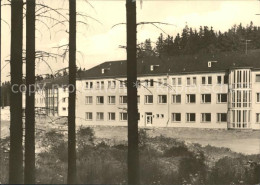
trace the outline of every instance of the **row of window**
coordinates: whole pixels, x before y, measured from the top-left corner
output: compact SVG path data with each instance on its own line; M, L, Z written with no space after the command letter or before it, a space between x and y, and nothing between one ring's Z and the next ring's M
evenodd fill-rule
M109 112L108 115L108 121L115 121L116 119L116 113L114 112ZM127 113L123 112L120 112L119 116L119 120L122 121L127 121L128 115L127 117ZM104 121L104 113L102 112L97 112L96 115L96 120L99 121ZM93 119L93 113L91 112L86 112L85 115L85 120L90 121L94 120Z
M227 94L217 94L217 103L226 103L227 101ZM201 97L201 103L211 103L211 94L202 94ZM196 103L196 95L194 94L190 94L186 95L186 103ZM147 104L152 104L154 101L154 96L152 95L145 95L144 98L144 103ZM163 104L167 103L167 95L158 95L158 102L159 104ZM180 104L181 102L181 95L172 95L172 103ZM115 104L116 102L116 96L108 96L107 101L108 104ZM93 104L93 97L91 96L86 96L85 99L85 104ZM104 104L104 96L97 96L96 99L97 104ZM127 102L127 96L120 96L119 99L119 103L122 104L126 104ZM139 104L140 102L140 96L138 96L137 101Z
M201 113L201 122L205 122L210 123L212 121L211 118L211 113ZM196 122L196 113L186 113L186 122ZM225 113L217 113L217 122L227 122L227 114ZM171 120L173 122L179 122L183 121L181 119L181 113L172 113Z
M225 93L219 93L221 94L217 94L217 103L227 103L228 99L227 94ZM201 94L201 103L211 103L212 101L212 95L210 94ZM187 94L186 97L186 103L196 103L196 94ZM147 104L152 104L154 101L154 96L152 95L145 95L144 98L144 103ZM181 103L181 95L172 95L172 102L170 103L179 104ZM158 95L158 102L159 104L163 104L167 103L167 95ZM108 96L108 104L115 104L116 102L116 96ZM93 104L93 97L91 96L86 96L85 99L85 104ZM97 104L104 104L104 96L97 96L96 98ZM119 99L119 103L122 104L126 104L127 102L127 96L120 96ZM259 103L260 103L260 93L257 93L257 98L256 102ZM140 102L140 96L138 96L137 100L139 104ZM245 102L245 98L243 98L244 103Z
M143 85L144 86L149 87L153 87L156 82L158 85L159 86L167 86L168 84L167 78L160 78L156 80L152 79L146 79L143 81L138 80L137 84L139 87ZM228 84L228 75L220 75L216 77L217 84ZM202 76L201 79L201 84L204 85L212 85L212 80L213 82L212 76ZM191 85L197 85L197 77L186 77L186 85L190 86ZM174 86L181 86L182 84L182 77L174 77L176 78L172 78L172 82L171 85ZM117 84L115 80L111 80L107 82L107 88L116 88L116 84ZM96 84L96 88L99 89L104 89L105 85L105 81L97 81ZM127 81L125 80L123 81L119 81L119 87L121 88L126 87L127 83ZM93 82L86 82L86 88L88 89L92 89L93 87ZM256 74L256 82L260 82L260 74ZM239 76L240 73L238 73L238 78L237 82L239 83L241 81L241 77L242 75ZM247 81L246 75L244 75L245 77L244 81Z
M209 113L201 113L201 122L204 123L209 123L212 121L211 116L213 114ZM196 113L186 113L186 122L196 122ZM217 113L217 122L227 122L227 114L225 113ZM172 113L171 116L171 121L174 122L181 122L181 113ZM107 117L108 121L115 121L116 119L116 113L114 112L109 112ZM127 119L128 117L126 112L120 112L119 115L119 120L122 121L127 121ZM96 115L96 120L99 121L104 121L104 113L102 112L97 112ZM88 121L92 121L93 119L93 113L91 112L86 112L85 115L85 119ZM256 123L260 123L260 113L256 113ZM157 113L157 118L160 118L160 115L158 114ZM164 118L163 114L161 114L161 119L162 118ZM140 113L139 116L140 118Z
M196 122L196 113L186 113L186 122ZM201 113L201 122L211 122L211 113ZM227 114L225 113L217 113L217 122L227 122ZM181 113L172 113L171 116L171 121L174 122L181 122ZM110 121L115 121L116 119L116 113L114 112L108 112L108 115L107 120ZM104 121L104 113L102 112L97 112L96 115L96 120L99 121ZM119 115L119 120L122 121L127 121L127 113L125 112L120 112ZM92 121L93 119L93 113L91 112L86 112L85 115L85 119L88 121ZM157 118L160 118L160 116L158 113ZM162 118L164 117L162 113Z

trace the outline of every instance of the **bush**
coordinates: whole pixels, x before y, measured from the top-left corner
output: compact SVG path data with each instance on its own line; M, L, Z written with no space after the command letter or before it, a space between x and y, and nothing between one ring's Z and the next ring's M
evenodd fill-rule
M93 129L89 127L83 127L81 126L77 133L77 143L79 148L83 148L86 144L87 145L93 146L94 145L94 141L95 137L94 136L95 134Z
M145 129L140 129L138 133L139 145L140 148L143 148L147 146L148 139L148 135Z
M242 158L235 158L225 157L217 161L210 174L209 181L210 184L242 184L240 183L247 184L259 184L260 182L260 165L255 163L253 164L255 165L248 165L246 160Z
M203 153L199 153L197 154L193 154L188 157L186 157L182 158L179 164L179 177L180 183L182 183L187 184L185 183L192 184L204 184L206 180L207 167L205 163L205 158Z
M168 150L165 151L164 154L165 157L179 157L177 156L183 157L187 157L192 155L192 154L185 145L180 145L182 146L173 146Z

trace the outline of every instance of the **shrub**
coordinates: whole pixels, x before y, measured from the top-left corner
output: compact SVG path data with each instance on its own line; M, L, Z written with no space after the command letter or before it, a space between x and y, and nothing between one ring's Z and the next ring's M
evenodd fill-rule
M187 157L182 158L179 164L179 179L181 183L200 184L204 184L206 180L207 167L205 163L205 158L203 153L202 152L197 154L194 153L191 155Z
M138 133L139 145L140 148L146 147L147 145L148 139L148 135L145 129L140 129Z
M179 157L177 156L183 157L187 157L192 155L192 154L185 145L181 145L179 146L173 146L169 149L164 152L164 156L167 157Z
M93 129L89 127L85 127L81 126L77 133L77 143L79 148L85 147L83 146L85 145L89 145L93 146L94 145L94 141L95 137L94 136L95 134Z
M235 158L225 157L217 161L210 174L209 181L210 184L242 184L240 183L247 184L259 184L260 182L260 177L259 179L260 173L260 165L255 163L252 166L248 165L246 160L242 158Z

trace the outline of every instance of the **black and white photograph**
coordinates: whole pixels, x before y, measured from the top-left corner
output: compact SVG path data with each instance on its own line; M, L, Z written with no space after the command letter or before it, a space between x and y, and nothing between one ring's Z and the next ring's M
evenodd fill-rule
M1 15L0 130L0 184L56 184L175 185L260 185L260 0L1 0Z

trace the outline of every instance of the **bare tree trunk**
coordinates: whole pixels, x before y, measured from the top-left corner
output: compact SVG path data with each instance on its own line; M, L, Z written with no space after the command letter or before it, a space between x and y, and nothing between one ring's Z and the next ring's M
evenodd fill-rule
M22 144L23 130L22 123L23 125L22 118L22 92L18 90L22 83L22 52L23 30L23 0L11 0L11 60L10 64L11 74L11 83L12 91L11 89L10 108L11 121L10 124L10 142L9 165L9 184L23 184L23 157Z
M127 104L128 108L127 110L128 114L128 184L139 184L139 160L138 139L138 118L137 95L137 89L136 85L137 79L137 67L136 34L136 2L132 0L126 0L127 24L127 92L128 100Z
M76 87L76 0L69 0L69 93L69 100L68 131L68 176L67 183L70 184L75 184L76 182L76 144L75 131L76 133L75 126L75 115Z
M27 8L26 9L26 85L27 89L26 90L26 108L25 112L26 116L25 127L25 165L24 184L35 184L35 92L34 94L35 88L35 32L35 0L27 0L26 3Z

